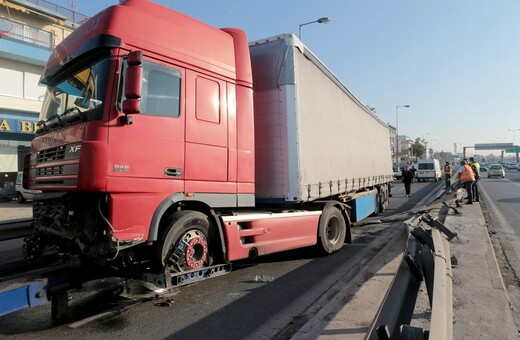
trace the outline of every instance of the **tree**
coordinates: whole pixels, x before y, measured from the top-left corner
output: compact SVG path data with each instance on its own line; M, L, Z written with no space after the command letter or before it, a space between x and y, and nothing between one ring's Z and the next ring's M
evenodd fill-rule
M414 143L412 146L412 151L414 156L418 158L416 159L423 159L426 153L426 144L425 146L426 141L425 140L420 138L416 138Z

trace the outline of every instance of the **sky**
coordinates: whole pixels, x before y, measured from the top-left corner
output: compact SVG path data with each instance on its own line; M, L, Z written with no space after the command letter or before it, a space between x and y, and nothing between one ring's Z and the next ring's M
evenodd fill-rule
M436 151L454 152L454 144L461 153L461 147L482 143L520 143L520 7L520 0L456 0L417 1L413 0L221 0L157 0L158 3L189 15L216 27L235 27L243 29L251 41L285 33L298 34L299 25L325 16L331 20L326 24L312 24L301 27L301 39L348 88L364 104L374 108L383 120L397 127L400 135L423 139ZM90 16L111 5L117 4L119 0L49 0L66 8L73 4L77 12ZM410 104L409 108L395 107Z

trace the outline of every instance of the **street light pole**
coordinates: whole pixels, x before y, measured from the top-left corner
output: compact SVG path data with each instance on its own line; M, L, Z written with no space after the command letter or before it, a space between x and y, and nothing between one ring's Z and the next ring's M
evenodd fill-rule
M520 131L520 129L508 129L508 131L512 131L513 133L513 146L515 143L515 131Z
M396 149L395 153L396 157L396 165L398 168L399 164L399 154L398 156L399 148L399 142L398 123L398 109L401 107L409 108L411 106L409 105L399 105L397 106L396 107L396 145Z
M301 30L302 26L303 26L315 23L327 23L331 20L327 17L323 17L316 20L310 22L304 23L299 25L299 30L298 37L301 41Z

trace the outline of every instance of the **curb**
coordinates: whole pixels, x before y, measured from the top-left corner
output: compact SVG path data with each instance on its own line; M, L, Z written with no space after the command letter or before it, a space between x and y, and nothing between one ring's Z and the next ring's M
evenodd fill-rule
M450 244L451 253L458 261L458 265L453 268L453 279L454 325L453 329L454 339L469 339L484 338L507 339L518 339L518 333L512 313L511 304L502 276L486 225L480 205L463 205L461 215L447 214L445 224L458 234L457 241Z

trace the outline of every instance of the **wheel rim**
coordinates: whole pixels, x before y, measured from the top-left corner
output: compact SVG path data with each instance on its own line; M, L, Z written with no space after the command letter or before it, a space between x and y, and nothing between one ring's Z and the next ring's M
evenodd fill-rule
M327 225L326 231L327 235L327 239L333 244L337 243L339 240L341 233L341 223L339 219L337 217L333 216L328 220Z
M174 264L179 271L195 270L203 267L208 257L208 242L205 234L198 230L192 229L183 234L176 246L170 257L170 263Z

